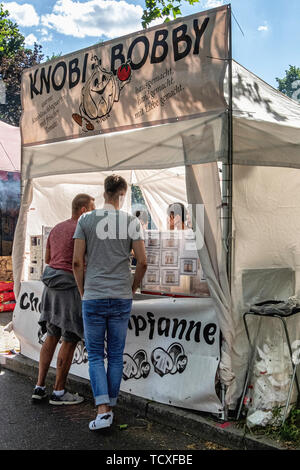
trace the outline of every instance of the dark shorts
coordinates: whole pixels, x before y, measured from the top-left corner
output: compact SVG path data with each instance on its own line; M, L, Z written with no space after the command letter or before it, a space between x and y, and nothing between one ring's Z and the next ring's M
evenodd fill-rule
M77 342L81 341L81 338L74 333L73 333L69 331L62 331L62 329L50 323L46 323L47 332L48 336L53 336L59 338L61 337L65 342L77 343Z

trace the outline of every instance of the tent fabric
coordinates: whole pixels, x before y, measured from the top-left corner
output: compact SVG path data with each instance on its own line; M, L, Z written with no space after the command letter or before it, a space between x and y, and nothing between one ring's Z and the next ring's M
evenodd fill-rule
M0 171L15 172L20 172L21 160L21 143L20 128L18 127L12 126L1 121L0 122Z
M160 170L134 170L134 181L140 188L146 204L146 208L150 213L154 223L154 225L159 231L167 230L167 209L170 203L174 202L178 202L186 205L187 199L185 173L185 169L183 166L175 168Z
M220 238L216 230L213 243L207 242L200 258L209 273L211 292L215 302L223 335L226 341L222 356L224 379L229 386L226 396L227 402L234 407L239 394L247 361L248 345L244 336L241 316L244 310L242 286L242 271L254 267L271 268L291 267L296 270L296 295L300 295L298 274L300 263L297 225L299 208L297 186L299 178L296 168L300 168L300 132L300 106L271 87L237 63L233 61L233 140L234 144L233 199L233 221L234 227L232 301L232 317L227 313L231 311L226 283L225 265L222 261L223 252L219 252ZM27 228L27 215L32 197L34 202L40 197L42 216L40 225L49 223L46 214L49 207L48 196L54 208L60 198L61 207L65 203L63 181L67 177L70 185L78 176L84 185L94 178L94 172L130 170L132 179L144 181L141 185L147 205L158 208L160 201L164 201L158 220L162 218L167 199L185 200L208 204L212 189L205 188L205 183L217 185L211 165L201 171L195 166L220 161L226 162L228 155L227 136L228 112L208 114L193 119L136 130L96 136L50 144L23 148L22 155L23 200L14 243L13 259L16 290L21 279L26 237L39 227L33 225L34 214L29 211ZM181 166L187 167L187 191L180 175L177 186L174 178L170 178L169 186L162 170L175 169ZM214 222L218 207L216 193L210 208L206 209L212 235L216 229ZM157 194L151 187L151 178L156 178L160 171L164 179L154 184ZM60 196L53 188L60 180L62 185ZM47 185L48 177L54 186L50 191Z
M243 313L247 311L251 304L268 300L286 300L293 295L300 300L300 214L299 169L235 165L233 171L233 241L234 251L232 269L232 317L234 325L235 337L232 352L232 365L236 379L235 384L228 391L230 407L234 408L238 399L241 394L248 361L249 347L242 318ZM286 320L292 342L300 336L299 314ZM258 323L256 319L249 318L249 327L251 338L254 338ZM278 322L277 328L282 328Z
M25 248L26 242L29 243L27 225L27 221L29 212L33 197L33 184L32 180L28 180L23 182L23 191L17 225L15 230L12 253L13 272L14 280L14 289L15 297L17 298L19 294L20 289L22 280L24 280L24 267L26 259L26 255Z
M299 148L300 142L300 105L275 89L233 60L233 146L234 150L233 163L243 165L276 166L300 168Z
M227 160L228 113L224 111L204 114L199 117L171 123L127 131L81 138L36 146L23 147L22 153L22 173L24 180L53 174L66 174L80 172L139 169L160 169ZM233 60L233 134L234 151L233 160L234 164L291 167L300 168L298 148L300 144L300 105L279 92L270 86ZM187 155L184 151L188 148Z
M234 376L231 365L231 353L234 337L234 331L232 318L231 299L226 267L226 256L222 238L221 221L221 195L217 163L211 163L194 166L186 166L186 180L188 199L189 204L191 204L193 209L193 228L199 240L204 233L203 245L198 243L198 252L200 261L206 276L207 282L216 311L223 339L222 344L222 350L219 370L221 382L227 386L231 385L234 380ZM204 222L202 228L196 213L200 204L204 205Z
M67 174L81 172L88 172L114 170L151 169L162 169L181 166L185 164L185 156L183 148L183 139L190 141L189 164L212 161L223 158L226 153L226 140L223 135L225 124L227 120L227 114L209 113L197 118L135 130L75 139L54 143L23 148L22 161L22 177L28 179L54 174ZM214 152L211 145L212 140L214 144Z

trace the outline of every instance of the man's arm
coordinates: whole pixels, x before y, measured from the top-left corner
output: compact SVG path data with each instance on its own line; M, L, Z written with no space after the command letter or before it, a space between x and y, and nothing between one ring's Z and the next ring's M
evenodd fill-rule
M147 267L147 258L145 248L144 240L135 240L137 241L133 241L133 245L132 246L134 253L134 257L136 258L137 262L134 279L133 281L132 290L133 294L135 293L141 282L145 274Z
M51 259L50 247L51 246L47 245L45 255L45 264L49 264Z
M78 288L81 297L83 297L84 289L84 272L85 260L86 244L85 240L79 239L75 239L74 245L73 260L72 266L73 268L73 272Z

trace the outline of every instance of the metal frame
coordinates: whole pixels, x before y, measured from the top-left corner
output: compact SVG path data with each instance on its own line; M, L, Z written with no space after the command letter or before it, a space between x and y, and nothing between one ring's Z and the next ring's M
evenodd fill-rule
M230 292L231 290L232 266L232 175L233 153L233 128L232 105L233 95L232 72L232 13L231 4L228 5L229 17L228 25L229 41L229 57L227 58L228 62L228 95L229 99L228 110L228 155L227 162L222 164L222 202L223 236L223 240L224 246L227 252L227 272ZM224 410L222 413L222 419L226 420L228 414L225 402L226 386L221 383L221 397Z
M246 316L249 315L258 316L260 319L260 323L264 317L273 318L278 318L282 322L288 345L289 351L293 372L290 384L287 398L285 408L282 424L285 422L287 415L288 408L290 404L293 387L294 383L296 383L297 390L299 398L300 392L299 381L296 372L297 368L297 364L294 364L292 350L288 331L287 326L285 319L298 313L300 313L300 309L291 314L284 317L278 314L268 314L262 315L258 313L252 312L248 312L244 313L243 318L244 323L246 332L250 347L250 355L245 382L236 419L238 420L240 416L242 409L246 392L253 369L255 355L257 335L252 345L251 341L248 326L246 320Z

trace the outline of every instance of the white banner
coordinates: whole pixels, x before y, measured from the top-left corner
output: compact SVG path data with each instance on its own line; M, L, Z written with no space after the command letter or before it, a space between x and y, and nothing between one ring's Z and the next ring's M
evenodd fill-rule
M228 56L228 28L229 10L226 6L199 13L84 49L25 70L22 79L22 103L23 113L21 123L23 145L37 145L43 143L155 125L194 117L206 112L224 111L226 107L223 85Z
M148 399L174 406L208 412L218 413L223 409L215 391L215 379L220 357L220 333L211 299L165 298L134 301L129 326L124 354L124 366L121 390ZM40 306L43 284L39 281L29 281L22 284L13 317L14 330L21 343L21 354L38 362L41 345L46 338L40 334L38 322L40 313ZM70 373L89 379L87 353L83 342L80 342L76 349ZM56 355L51 365L56 368Z

